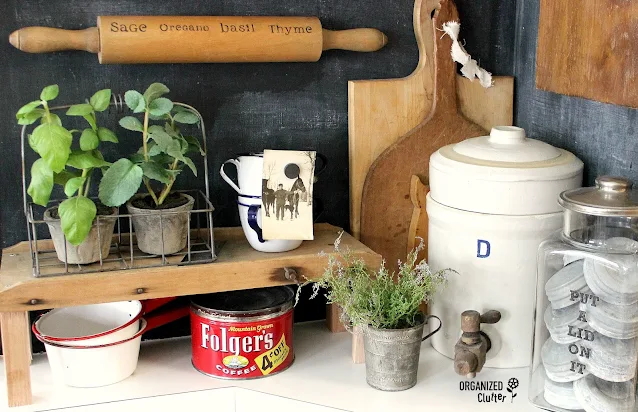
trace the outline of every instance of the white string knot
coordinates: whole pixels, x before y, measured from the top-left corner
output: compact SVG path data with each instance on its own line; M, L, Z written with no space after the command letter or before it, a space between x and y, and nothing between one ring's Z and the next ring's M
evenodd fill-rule
M451 21L443 24L443 30L452 40L451 55L453 60L462 65L461 71L462 75L472 81L473 81L476 77L484 88L488 88L493 85L492 74L479 66L476 60L472 59L470 55L459 42L458 38L460 30L460 23L456 21Z

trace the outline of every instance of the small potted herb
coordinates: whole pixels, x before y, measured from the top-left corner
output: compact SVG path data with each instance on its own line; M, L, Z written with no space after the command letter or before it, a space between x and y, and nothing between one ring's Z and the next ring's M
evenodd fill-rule
M132 156L118 160L111 165L102 178L99 189L99 198L105 205L117 207L125 203L131 215L139 249L146 253L158 255L167 255L179 252L186 246L189 228L189 214L194 204L194 198L186 194L172 191L176 179L186 166L196 177L197 173L196 166L187 155L194 153L204 154L198 140L193 137L183 135L179 128L178 124L199 124L199 117L192 111L177 105L167 98L162 96L169 92L168 88L160 83L152 83L143 94L132 89L125 93L125 102L132 111L143 115L142 121L134 116L127 116L121 119L119 123L125 129L140 133L141 148ZM143 182L147 194L135 196ZM151 124L153 120L161 124Z
M407 390L416 384L417 372L421 342L439 330L441 325L431 333L422 338L426 320L432 316L426 316L421 310L421 304L430 300L437 289L445 284L447 276L452 270L446 269L433 273L424 259L417 263L417 255L424 247L423 242L407 255L407 262L399 262L399 273L390 273L383 264L377 271L370 270L362 259L353 257L347 250L341 250L339 246L341 235L334 244L337 255L331 255L326 269L321 278L314 283L312 298L316 297L322 288L327 289L326 296L328 304L336 304L341 308L342 320L348 326L362 328L364 335L364 343L366 359L366 376L368 384L378 389L389 391Z
M118 142L116 135L108 129L97 125L96 113L105 111L108 107L111 99L111 91L107 89L96 92L87 103L73 105L66 112L66 116L82 116L90 126L82 131L79 138L79 149L72 149L73 134L80 131L65 128L60 117L50 111L48 103L58 97L59 89L56 84L43 88L39 100L33 101L20 108L16 115L19 125L31 125L40 119L40 123L28 137L29 146L40 156L31 166L31 180L27 191L34 203L45 207L48 205L54 184L61 185L67 198L57 206L47 209L44 214L44 218L49 228L58 259L69 264L87 264L96 262L108 256L116 219L107 217L115 213L114 209L98 205L88 196L95 170L109 166L98 149L100 142Z

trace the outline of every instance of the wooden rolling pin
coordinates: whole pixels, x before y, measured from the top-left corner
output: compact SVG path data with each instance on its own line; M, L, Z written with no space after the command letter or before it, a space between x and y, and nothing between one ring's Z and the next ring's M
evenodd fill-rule
M32 53L41 53L66 50L82 50L97 54L101 64L118 63L187 63L208 62L213 63L236 62L309 62L319 60L323 50L336 49L366 52L376 51L387 43L387 37L377 29L366 28L337 31L323 30L319 18L313 17L168 16L98 16L97 27L80 30L69 30L41 27L25 27L10 34L10 43L20 50Z

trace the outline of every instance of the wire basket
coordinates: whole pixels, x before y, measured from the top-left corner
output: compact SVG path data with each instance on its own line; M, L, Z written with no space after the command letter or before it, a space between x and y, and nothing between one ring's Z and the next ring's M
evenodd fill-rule
M63 259L59 259L51 239L45 239L42 233L50 231L44 217L45 210L59 205L62 200L51 200L46 208L32 203L27 194L25 149L27 126L23 126L21 132L22 185L24 211L27 223L27 234L32 262L33 276L42 277L156 267L208 263L216 260L213 224L213 214L214 208L210 201L207 154L205 127L202 116L195 108L182 103L174 102L174 104L189 109L199 117L202 143L205 186L204 190L191 190L175 191L191 195L194 200L193 210L174 212L167 210L156 210L148 213L159 217L162 247L162 253L154 255L144 253L138 248L131 215L118 213L96 216L94 225L97 230L97 238L101 239L102 222L108 221L115 226L106 257L99 246L99 260L90 264L76 264L68 263L69 259L68 243L64 237ZM176 213L188 215L188 231L185 248L178 252L168 255L164 254L163 221ZM115 94L109 108L109 112L123 112L123 98ZM71 106L59 106L49 109L56 112L67 109Z

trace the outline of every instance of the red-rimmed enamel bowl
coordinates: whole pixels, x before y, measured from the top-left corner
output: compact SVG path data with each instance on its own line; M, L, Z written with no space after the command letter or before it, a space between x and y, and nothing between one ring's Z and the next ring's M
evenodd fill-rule
M69 386L86 388L104 386L116 383L125 379L133 373L137 366L142 334L148 330L146 319L141 319L139 328L133 335L123 340L94 346L80 345L71 346L45 340L42 336L36 333L36 337L44 343L48 359L54 379Z
M140 329L140 322L143 312L143 304L139 301L123 301L61 308L52 310L44 314L33 324L32 329L34 333L40 340L67 346L93 346L104 345L125 340L137 334Z

